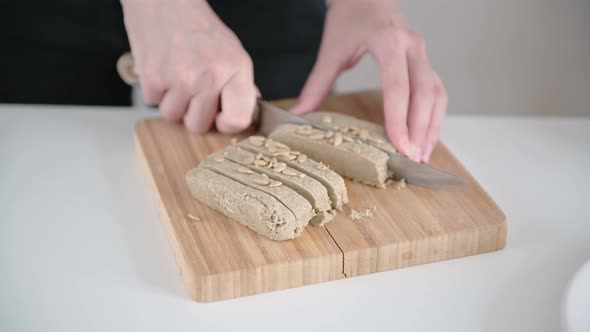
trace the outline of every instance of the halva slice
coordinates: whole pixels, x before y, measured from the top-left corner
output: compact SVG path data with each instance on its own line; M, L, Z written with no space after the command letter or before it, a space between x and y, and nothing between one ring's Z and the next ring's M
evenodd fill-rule
M387 165L388 157L387 153L367 142L370 134L359 128L357 134L346 127L336 127L332 130L324 131L305 125L286 124L279 127L268 136L272 139L285 144L308 155L312 159L325 163L338 174L348 177L359 182L379 187L385 187L385 181L392 176Z
M396 151L395 147L391 144L386 134L384 127L375 123L359 119L352 116L338 113L322 111L308 113L305 118L318 122L326 126L332 127L335 131L339 131L365 143L369 143L374 144L384 149L395 153Z
M257 189L242 184L216 172L202 167L197 167L190 170L186 176L187 183L193 197L233 220L270 239L278 241L292 239L302 234L303 230L292 211L275 197Z

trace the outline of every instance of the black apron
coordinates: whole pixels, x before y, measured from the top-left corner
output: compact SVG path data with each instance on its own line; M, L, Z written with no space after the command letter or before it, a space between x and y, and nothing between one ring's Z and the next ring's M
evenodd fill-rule
M0 103L82 104L87 105L131 105L131 89L121 81L116 71L116 62L119 56L130 49L124 27L122 10L118 0L12 0L0 6L0 36L3 45L0 52ZM314 63L320 43L326 11L325 0L212 0L208 2L217 14L237 35L254 62L255 80L264 97L270 99L293 97L297 96Z

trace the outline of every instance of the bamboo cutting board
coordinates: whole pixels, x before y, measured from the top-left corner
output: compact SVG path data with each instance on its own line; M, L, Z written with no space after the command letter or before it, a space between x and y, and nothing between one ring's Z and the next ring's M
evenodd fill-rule
M185 183L185 173L213 151L229 144L232 137L211 133L201 136L191 135L179 125L158 118L139 121L135 130L138 149L152 181L162 212L162 219L183 278L191 297L199 302L209 302L317 283L365 274L499 250L506 245L506 218L497 205L442 143L437 145L430 164L468 179L469 185L445 191L435 191L409 186L400 191L392 187L381 189L370 187L347 180L350 203L335 219L324 227L308 226L302 236L291 241L277 242L264 238L193 199ZM345 113L382 124L382 103L379 91L328 97L323 109ZM373 218L353 221L346 216L349 208L361 209L376 206ZM288 106L293 101L281 101L280 106ZM235 137L241 140L251 133Z

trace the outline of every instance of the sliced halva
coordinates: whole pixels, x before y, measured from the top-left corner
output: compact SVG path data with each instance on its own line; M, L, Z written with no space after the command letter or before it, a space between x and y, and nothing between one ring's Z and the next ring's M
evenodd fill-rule
M355 137L351 133L334 130L326 131L300 125L287 124L279 127L270 134L270 138L283 143L306 154L313 159L327 164L337 173L363 183L384 188L386 180L392 176L388 169L387 162L389 158L387 153L372 145L366 143L359 137Z
M220 151L203 161L198 167L207 168L242 184L264 192L274 197L286 206L294 215L299 227L302 229L308 224L310 220L315 214L311 205L305 198L287 186L283 185L282 181L271 179L265 174L251 169L253 172L242 172L245 168L239 164L231 161L224 157L223 151Z
M275 197L257 189L244 185L225 176L203 167L197 167L190 170L186 176L187 183L193 197L233 220L270 239L278 241L292 239L302 234L303 230L292 211Z
M266 157L274 158L300 173L310 177L318 181L327 189L331 204L334 209L341 209L344 204L348 203L348 195L343 178L324 164L312 159L305 154L289 147L289 146L270 139L252 140L251 138L238 143L238 147Z
M331 220L334 214L328 192L325 186L313 178L302 173L273 157L252 152L244 149L238 146L231 146L223 150L223 154L226 159L241 165L240 171L244 173L257 172L263 174L276 181L280 181L286 186L292 189L308 200L313 207L316 214L309 222L315 226L320 226Z

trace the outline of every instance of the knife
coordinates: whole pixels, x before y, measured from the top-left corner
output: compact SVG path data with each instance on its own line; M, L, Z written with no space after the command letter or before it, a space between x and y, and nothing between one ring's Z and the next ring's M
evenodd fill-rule
M462 178L427 165L413 161L399 154L384 149L377 145L370 142L365 143L371 145L387 154L389 158L387 165L393 172L395 177L404 179L409 184L431 189L448 189L468 183ZM259 131L268 136L279 125L288 123L304 125L309 125L314 128L327 131L333 129L320 123L303 118L259 98L258 98L253 117L253 123ZM138 76L134 69L134 62L132 54L128 52L120 57L117 63L117 70L121 78L129 85L135 85L138 81Z
M382 148L376 144L369 142L365 142L386 153L389 157L387 165L397 178L403 178L408 183L414 185L431 189L447 189L466 184L466 181L462 178L427 165L413 161L400 154L392 152ZM268 136L275 129L280 125L287 123L305 125L309 125L314 128L327 131L333 129L323 124L300 117L288 111L259 98L257 102L257 107L254 113L253 123L259 131Z

